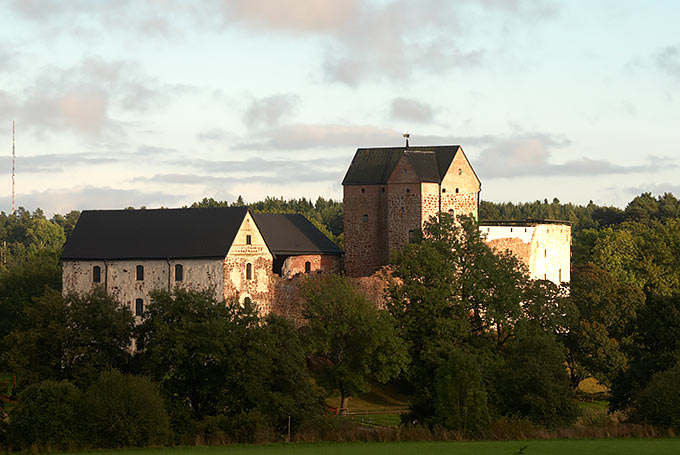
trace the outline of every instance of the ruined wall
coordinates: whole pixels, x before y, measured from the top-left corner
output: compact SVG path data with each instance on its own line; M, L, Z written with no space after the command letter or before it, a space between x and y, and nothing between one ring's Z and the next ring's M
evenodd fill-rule
M531 279L547 279L557 284L570 281L571 243L571 226L564 224L534 224L524 226L486 225L480 226L480 231L486 235L487 243L493 248L499 250L510 250L527 266Z
M104 261L62 261L63 293L89 293L96 285L104 288L106 292L135 313L135 303L138 298L143 299L145 307L150 302L149 293L154 290L171 290L176 286L192 289L221 289L224 278L221 259L179 259L175 260L126 260ZM175 281L175 264L183 264L183 281ZM101 283L93 283L93 266L99 266L101 270ZM138 265L144 266L144 280L136 281L136 269ZM221 300L223 296L216 291L215 297Z
M269 314L273 293L272 287L274 278L273 270L273 257L249 212L244 219L240 228L223 262L224 277L223 286L223 294L225 299L238 296L241 302L246 298L250 298L257 306L261 314ZM247 272L248 264L251 264L251 276L248 280ZM247 244L247 236L250 236L251 244Z
M284 262L282 268L281 276L285 278L290 278L297 274L306 272L306 263L310 262L310 272L339 272L343 270L343 264L342 257L337 255L300 255L298 256L289 256Z
M386 211L387 201L386 185L347 185L343 187L344 221L345 271L350 276L365 276L371 274L387 261L388 255L386 240L387 236Z

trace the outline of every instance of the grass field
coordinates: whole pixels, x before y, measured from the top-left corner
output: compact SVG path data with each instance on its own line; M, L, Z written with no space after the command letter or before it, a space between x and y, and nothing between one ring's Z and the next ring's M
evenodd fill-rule
M356 455L440 455L513 455L517 454L528 455L639 455L644 454L667 455L680 453L680 438L674 439L609 439L587 440L496 441L463 442L412 442L390 443L334 443L300 444L246 445L152 449L136 449L116 451L99 451L86 453L100 455L110 454L161 455L332 455L349 454ZM72 451L69 455L78 455Z

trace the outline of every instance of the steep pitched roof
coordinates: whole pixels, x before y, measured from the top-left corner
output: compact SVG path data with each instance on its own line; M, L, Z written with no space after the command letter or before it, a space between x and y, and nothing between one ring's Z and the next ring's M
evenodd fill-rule
M62 256L62 260L85 259L152 259L225 257L248 211L247 207L199 208L144 210L99 210L82 212L77 224L65 246Z
M253 215L259 229L273 254L279 256L309 254L324 254L339 255L343 252L306 218L300 214L265 214L261 213Z
M402 147L374 148L358 148L342 183L344 185L375 184L386 184L401 156L405 154L422 182L441 182L453 159L460 148L457 144L446 146L415 146L406 148Z

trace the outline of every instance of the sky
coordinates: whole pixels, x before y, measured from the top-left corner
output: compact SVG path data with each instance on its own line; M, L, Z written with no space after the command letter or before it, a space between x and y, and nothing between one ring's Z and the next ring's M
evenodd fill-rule
M247 203L269 197L342 199L342 179L357 148L403 145L402 133L410 132L412 145L461 144L482 182L482 200L519 202L558 198L563 202L622 206L642 192L680 194L680 5L677 1L599 0L137 0L0 0L0 183L0 211L11 212L12 120L16 121L16 205L50 214L73 210L136 207L179 207L207 197L233 202L240 194Z

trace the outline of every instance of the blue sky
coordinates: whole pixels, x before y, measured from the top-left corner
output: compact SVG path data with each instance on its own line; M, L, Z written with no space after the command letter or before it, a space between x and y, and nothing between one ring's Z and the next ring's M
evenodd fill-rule
M461 144L482 181L482 199L494 201L528 201L556 197L565 202L623 205L642 191L680 193L680 5L674 1L430 0L207 0L192 2L177 0L0 0L0 126L3 155L0 166L6 184L0 186L0 210L10 211L11 121L17 121L17 205L59 214L72 209L179 206L207 197L256 201L266 196L342 198L341 180L357 147L401 145L403 132L410 132L412 145Z

